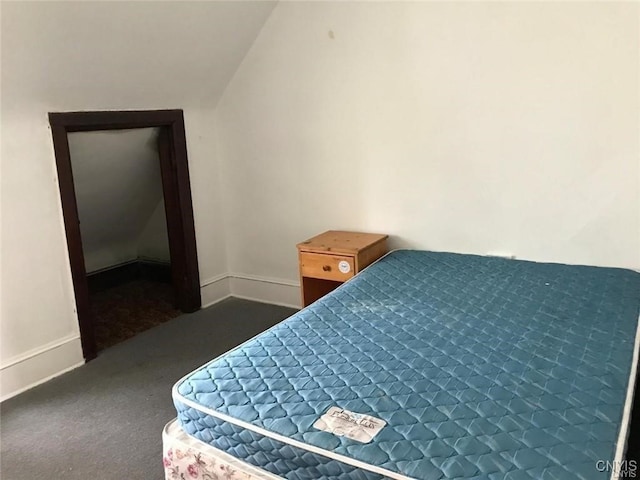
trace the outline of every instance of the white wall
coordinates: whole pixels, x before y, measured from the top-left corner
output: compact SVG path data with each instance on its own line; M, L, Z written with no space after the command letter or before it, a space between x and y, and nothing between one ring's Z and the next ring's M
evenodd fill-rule
M286 283L297 278L295 243L327 229L352 229L392 234L392 245L471 253L511 252L521 259L640 268L639 27L639 3L599 2L281 2L277 6L224 93L216 113L225 202L229 269L240 276L276 277Z
M170 263L170 255L167 230L164 199L160 199L154 210L137 238L136 251L136 258L143 260L166 263Z
M2 281L0 355L0 397L6 397L83 362L57 183L51 135L48 125L47 112L85 110L183 108L185 118L201 282L209 283L227 272L220 192L211 186L218 183L216 148L212 128L213 110L225 86L273 8L274 2L1 2L1 30L2 210Z

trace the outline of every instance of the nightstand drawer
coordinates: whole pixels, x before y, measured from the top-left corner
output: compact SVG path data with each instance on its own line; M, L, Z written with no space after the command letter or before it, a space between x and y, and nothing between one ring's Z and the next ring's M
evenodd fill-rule
M305 252L300 252L299 256L301 272L303 276L330 280L344 281L350 278L354 275L354 258L349 256L343 256L311 253Z

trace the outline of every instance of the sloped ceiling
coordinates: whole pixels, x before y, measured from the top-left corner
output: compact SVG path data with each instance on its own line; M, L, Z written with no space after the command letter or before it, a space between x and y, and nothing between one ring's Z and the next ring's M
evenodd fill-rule
M27 97L30 102L50 104L57 98L66 100L64 109L86 109L87 104L97 110L101 103L115 109L130 109L156 103L160 97L165 106L182 107L215 105L277 2L267 1L249 1L167 2L157 1L123 2L8 2L2 1L2 16L12 21L2 22L2 91L12 91L11 97L3 96L3 111L20 109Z

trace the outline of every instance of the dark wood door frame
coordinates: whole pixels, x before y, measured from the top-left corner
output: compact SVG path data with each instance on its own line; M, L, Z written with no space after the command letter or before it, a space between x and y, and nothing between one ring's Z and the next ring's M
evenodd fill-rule
M88 361L98 356L89 301L89 297L77 206L67 133L74 132L158 127L160 133L158 143L172 271L172 278L176 299L176 307L185 312L193 312L201 307L199 276L185 134L183 110L153 110L149 111L105 111L48 113L51 126L66 235L84 358Z

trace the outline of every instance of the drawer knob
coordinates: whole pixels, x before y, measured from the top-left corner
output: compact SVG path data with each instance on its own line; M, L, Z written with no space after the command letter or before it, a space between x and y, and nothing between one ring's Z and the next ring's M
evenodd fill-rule
M325 265L322 267L323 271L327 272L331 271L331 266L329 265Z

